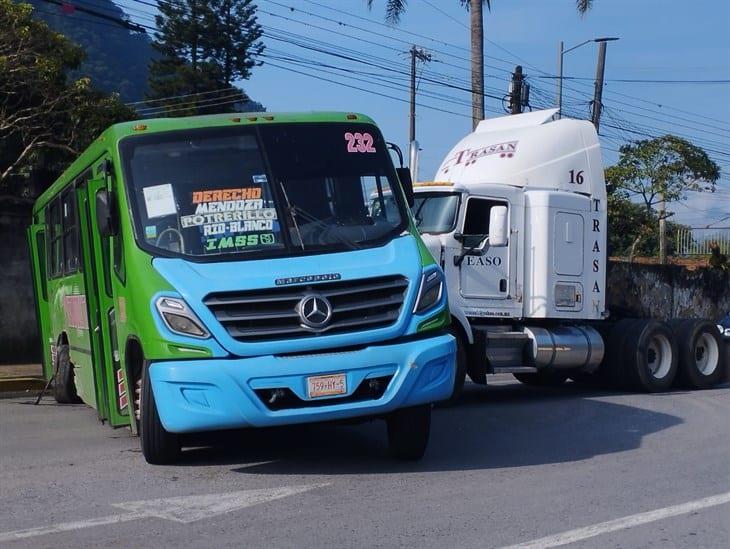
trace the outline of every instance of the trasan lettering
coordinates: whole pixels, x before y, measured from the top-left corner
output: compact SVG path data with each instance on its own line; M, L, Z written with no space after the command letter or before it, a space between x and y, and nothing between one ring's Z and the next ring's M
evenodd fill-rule
M475 149L467 149L456 152L453 156L446 161L442 171L447 172L449 168L461 164L468 166L475 163L478 159L483 157L497 154L501 157L512 157L516 152L518 141L499 143Z

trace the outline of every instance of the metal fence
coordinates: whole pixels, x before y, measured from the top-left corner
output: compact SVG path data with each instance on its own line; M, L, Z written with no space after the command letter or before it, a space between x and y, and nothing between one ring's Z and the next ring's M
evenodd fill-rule
M730 227L723 227L719 228L681 228L677 230L676 239L676 255L683 256L710 255L714 246L718 246L722 254L730 255Z

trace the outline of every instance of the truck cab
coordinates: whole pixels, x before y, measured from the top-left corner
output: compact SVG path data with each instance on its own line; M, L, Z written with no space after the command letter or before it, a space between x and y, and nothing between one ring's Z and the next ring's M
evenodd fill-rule
M589 322L601 320L607 315L605 301L606 237L606 191L597 135L588 121L557 120L555 109L482 121L474 132L457 143L442 162L433 181L416 184L413 216L425 243L445 272L453 321L464 346L465 367L474 381L485 382L485 374L504 372L542 376L561 369L596 369L604 354L603 340Z

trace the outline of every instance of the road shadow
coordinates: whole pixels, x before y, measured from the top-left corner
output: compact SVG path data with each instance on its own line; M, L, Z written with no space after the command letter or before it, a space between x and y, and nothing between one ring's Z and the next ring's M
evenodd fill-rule
M467 385L462 400L457 406L434 409L430 445L424 458L417 462L399 462L388 455L384 422L377 420L360 425L320 424L208 434L187 439L187 443L212 446L187 449L179 463L183 466L234 465L233 471L248 474L306 474L327 475L476 470L571 462L639 448L644 437L682 423L679 417L595 398L610 396L607 392L570 384L560 388L536 388L515 384L485 387ZM669 398L673 393L659 395L642 395L642 398Z

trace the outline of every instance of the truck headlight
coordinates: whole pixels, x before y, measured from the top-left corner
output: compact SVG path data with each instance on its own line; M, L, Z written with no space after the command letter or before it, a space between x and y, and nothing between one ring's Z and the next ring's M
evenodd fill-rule
M413 313L423 313L438 303L442 296L444 281L442 272L436 268L423 273L421 280L415 307Z
M210 336L209 332L203 327L203 324L183 300L169 297L161 297L155 303L157 310L168 328L173 332L179 334L204 339Z

